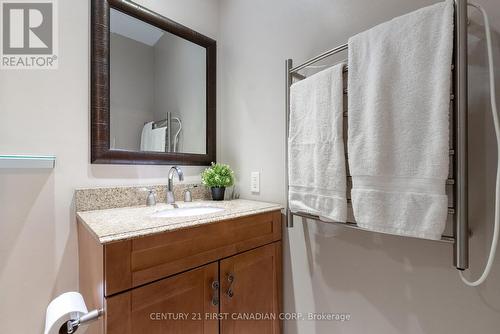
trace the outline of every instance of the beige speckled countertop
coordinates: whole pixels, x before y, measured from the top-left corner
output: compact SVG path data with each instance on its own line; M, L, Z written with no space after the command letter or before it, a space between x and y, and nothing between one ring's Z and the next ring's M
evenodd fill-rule
M93 232L101 244L155 234L167 231L172 231L235 218L273 211L283 208L278 204L238 199L239 200L219 201L208 201L176 202L180 208L187 207L196 207L203 206L223 208L225 210L219 212L194 216L180 217L152 217L156 212L169 209L176 210L170 205L161 203L151 207L141 206L120 208L100 210L77 212L77 216L79 221L87 226L90 231Z

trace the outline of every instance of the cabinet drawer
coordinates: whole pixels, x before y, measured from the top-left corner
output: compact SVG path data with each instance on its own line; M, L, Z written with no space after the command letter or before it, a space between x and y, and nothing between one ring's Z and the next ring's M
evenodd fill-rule
M185 333L196 334L215 334L219 332L218 321L214 318L204 316L218 312L218 306L213 303L214 294L218 294L218 290L212 288L213 282L218 280L218 263L212 263L202 267L173 276L123 293L106 298L105 326L107 334L134 334L138 333L153 334Z
M281 240L281 211L274 211L205 225L197 227L175 231L129 240L106 244L104 248L105 266L105 295L107 296L163 278L180 272L206 264L228 256L276 241Z

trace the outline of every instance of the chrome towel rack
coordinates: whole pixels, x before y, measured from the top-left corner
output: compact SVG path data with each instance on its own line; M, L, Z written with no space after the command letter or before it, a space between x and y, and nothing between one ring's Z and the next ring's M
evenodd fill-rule
M467 77L467 0L455 0L454 49L452 71L453 75L452 92L450 98L450 103L452 107L450 130L451 135L450 142L450 161L453 169L447 183L447 187L452 187L449 195L453 204L448 210L448 214L453 216L453 230L451 235L443 235L440 241L454 244L454 266L459 270L467 270L469 263L469 237L468 214L468 154L467 141L468 135L467 130L468 104ZM285 212L286 218L286 227L293 228L293 215L308 219L319 220L319 217L301 212L290 212L288 194L289 189L288 158L288 145L290 114L290 87L294 80L301 80L306 77L298 72L318 62L348 49L348 44L346 43L316 56L299 65L293 66L293 60L288 58L285 62L285 122L286 126L285 135L285 192L287 196ZM335 222L335 223L349 228L362 230L353 220L346 223ZM343 115L347 117L347 111Z

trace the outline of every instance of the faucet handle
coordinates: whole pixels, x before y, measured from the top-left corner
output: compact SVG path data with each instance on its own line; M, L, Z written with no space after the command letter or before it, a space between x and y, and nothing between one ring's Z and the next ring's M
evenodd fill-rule
M140 189L142 190L140 191L145 191L149 192L147 196L146 203L147 206L152 206L156 205L156 190L152 188L149 188L145 187Z
M192 194L190 190L190 188L187 188L184 193L184 202L192 202Z

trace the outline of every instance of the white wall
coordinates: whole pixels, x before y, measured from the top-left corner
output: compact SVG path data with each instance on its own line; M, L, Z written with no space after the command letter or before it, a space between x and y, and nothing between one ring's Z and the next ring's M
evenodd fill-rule
M206 53L204 48L170 33L164 32L154 45L149 45L124 36L119 33L110 33L111 54L110 61L111 148L135 151L140 151L141 134L144 123L154 120L158 121L167 118L166 113L171 112L173 117L178 117L182 123L182 130L178 137L177 152L202 154L206 154ZM174 120L171 137L173 141L179 126Z
M353 334L440 333L497 333L500 326L500 257L496 262L495 269L485 285L475 289L464 287L452 265L451 246L433 242L350 231L321 224L309 223L305 225L298 219L294 228L286 231L285 250L285 310L291 312L349 312L353 318L348 322L305 321L285 323L285 333L346 333ZM435 2L431 0L385 0L375 1L353 0L279 0L271 1L221 0L219 41L220 99L219 108L220 148L222 160L235 168L242 197L284 203L284 59L293 58L296 64L346 41L349 36L396 16ZM483 265L491 234L492 200L496 156L487 101L483 44L473 44L471 90L474 95L471 99L471 202L470 219L474 229L471 260L472 270L476 277ZM498 30L500 26L500 5L496 0L478 1L486 6ZM261 171L261 194L256 196L249 192L250 171Z
M0 152L4 154L19 154L28 153L57 155L57 167L53 170L0 170L0 333L18 333L21 327L37 333L43 332L45 309L50 300L60 293L78 288L76 225L73 198L74 189L78 187L148 183L165 183L169 166L133 166L89 165L89 84L89 45L90 0L74 0L69 1L59 1L59 69L51 71L0 71ZM137 2L217 40L218 4L216 0L142 0ZM197 179L202 167L186 167L187 181Z
M54 171L0 170L0 333L17 333L21 326L36 332L42 332L45 307L53 297L62 292L77 289L77 255L73 195L75 187L165 182L168 166L101 166L89 164L89 0L59 1L60 67L54 71L0 71L0 153L55 153L59 158ZM140 0L143 5L218 40L219 62L219 156L236 168L243 197L284 203L285 194L283 189L284 127L284 59L289 57L298 62L341 43L350 35L395 16L434 2L430 0L384 0L376 1L350 0L280 0L270 1L221 0L220 12L221 22L219 28L217 0ZM349 312L353 318L349 323L312 322L286 323L286 333L415 333L496 333L500 324L500 261L486 285L478 289L464 288L451 266L451 248L431 242L332 229L327 226L310 224L303 228L298 220L294 229L289 230L285 244L285 302L287 311L318 312ZM472 245L473 272L477 274L482 265L489 243L495 155L490 118L482 108L485 104L484 52L475 50L476 63L471 76L473 80L472 119L471 214L475 234ZM261 170L261 194L257 196L249 193L249 173L255 170ZM495 20L499 30L499 6L497 0L482 0ZM201 167L184 168L189 180L197 178Z
M153 47L116 33L110 33L110 132L111 148L135 151L140 151L142 129L145 123L154 120L153 114L155 97L154 66L154 51Z
M206 153L206 52L204 48L172 34L166 32L154 46L155 76L155 111L156 119L164 119L167 112L171 112L173 117L178 117L182 123L182 130L179 136L178 152L204 154ZM172 121L172 141L178 129L178 124Z

